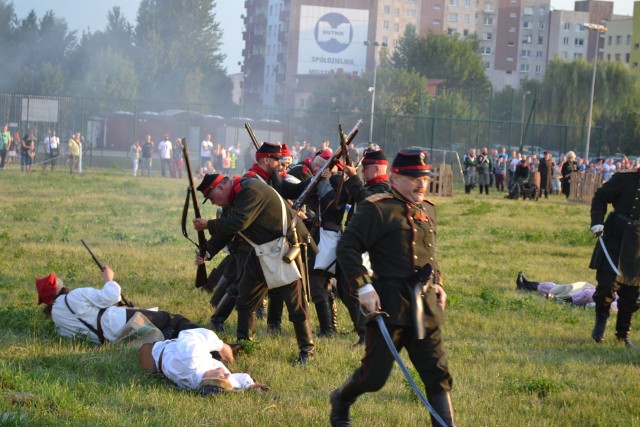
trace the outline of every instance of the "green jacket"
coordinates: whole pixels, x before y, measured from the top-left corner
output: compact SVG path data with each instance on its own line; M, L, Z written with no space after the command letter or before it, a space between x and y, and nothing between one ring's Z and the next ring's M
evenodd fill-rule
M7 148L11 140L11 136L9 131L5 131L7 132L0 132L0 150L3 150Z

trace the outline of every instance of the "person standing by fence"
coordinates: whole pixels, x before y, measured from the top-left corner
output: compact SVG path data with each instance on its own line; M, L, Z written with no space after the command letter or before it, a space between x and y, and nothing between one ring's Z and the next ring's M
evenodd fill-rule
M135 140L130 149L129 153L132 160L133 174L134 177L136 177L140 159L142 148L139 143L139 139L135 139Z
M570 194L571 178L572 173L578 171L578 163L574 160L576 160L576 155L573 151L569 151L566 155L566 161L562 164L561 171L562 178L561 179L561 186L562 192L568 199Z
M78 142L79 137L79 133L74 133L68 142L69 156L69 166L70 174L74 174L73 173L74 166L78 171L78 165L81 147L79 141Z
M143 169L142 174L146 174L146 176L151 177L152 158L152 154L154 150L154 144L151 139L151 135L147 135L145 141L142 146L142 159L143 165L142 163Z
M11 136L8 130L8 124L5 123L2 131L0 134L0 170L4 169L5 161L7 153L10 147L11 141Z

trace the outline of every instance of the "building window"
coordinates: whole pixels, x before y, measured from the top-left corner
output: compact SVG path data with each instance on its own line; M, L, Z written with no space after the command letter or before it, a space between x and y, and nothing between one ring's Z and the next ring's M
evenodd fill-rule
M585 30L585 26L584 28L583 24L576 24L575 29L575 31L580 32Z
M491 47L482 47L481 50L481 54L486 55L490 55L491 53Z
M524 6L523 13L525 16L532 15L533 15L533 8L531 7L525 7Z
M441 10L442 6L440 3L435 3L433 6L434 10Z
M625 63L628 64L630 63L630 55L631 54L627 53L625 55Z
M608 37L607 43L610 47L612 44L612 36L611 35L609 36Z
M507 56L506 59L507 62L513 62L514 60L513 56Z
M618 45L622 44L622 37L621 35L617 35L616 38L615 44Z
M389 27L389 21L383 21L383 27L384 29L388 29Z
M539 10L539 14L540 16L544 16L546 13L546 9L544 7L540 7Z
M509 47L513 47L515 46L515 42L511 41L509 41L508 44Z
M470 20L470 15L468 14L464 14L463 18L463 22L466 23L468 23Z
M493 36L492 33L488 32L484 33L483 34L483 40L492 40Z
M458 6L459 4L459 0L448 0L448 4L451 6Z
M543 52L541 51L536 51L536 58L543 58Z
M533 27L533 25L531 21L524 21L523 24L523 28L526 29L532 29Z
M441 23L442 22L438 19L433 19L432 21L432 25L440 25Z
M631 35L627 35L626 38L626 45L630 45L631 43Z
M410 17L415 17L416 15L416 10L414 9L407 9L407 16Z
M448 21L451 22L457 22L458 20L458 14L456 13L450 13L448 16Z
M471 0L465 0L464 2L464 6L467 7L471 7Z
M484 25L487 25L492 26L493 24L493 17L487 16L484 19Z
M569 45L569 37L564 37L563 40L563 45Z
M542 36L538 36L538 45L543 45L544 43L544 37Z
M509 32L514 33L512 32L516 32L516 28L514 27L510 27L509 30Z
M394 31L398 32L400 30L400 26L399 23L394 23Z
M529 71L529 64L521 64L520 67L520 71L523 72L528 73Z
M541 21L539 23L539 29L542 30L545 28L545 22Z
M466 37L469 35L469 31L468 29L464 29L463 32L463 36Z
M491 67L491 63L487 61L488 62L484 62L485 69L490 69Z
M511 72L513 71L510 70L506 71L507 76L508 75L511 75L513 73Z
M384 36L386 37L382 37L382 41L383 45L388 44L388 37Z
M457 32L455 28L448 28L447 30L447 34L450 36L454 36Z
M575 59L579 59L583 58L583 54L581 53L574 53L573 58Z
M615 55L615 59L616 61L620 61L621 59L621 55L620 53L616 53Z
M611 54L607 54L607 61L611 61Z
M522 43L525 44L531 44L532 42L532 37L531 35L527 35L522 38Z
M542 67L541 65L537 65L536 64L535 69L536 74L541 74L542 72Z
M577 46L583 46L584 44L584 39L578 38L576 38L574 42L574 45Z
M571 23L565 23L564 26L564 30L570 30L571 28Z
M513 12L509 14L509 17L512 18L516 18L517 16L517 14Z
M391 12L391 7L389 5L385 5L383 9L383 13L386 14L390 14Z
M530 56L530 50L522 50L521 53L521 57L525 58L529 58Z
M397 8L395 10L395 16L400 16L400 10L401 9Z

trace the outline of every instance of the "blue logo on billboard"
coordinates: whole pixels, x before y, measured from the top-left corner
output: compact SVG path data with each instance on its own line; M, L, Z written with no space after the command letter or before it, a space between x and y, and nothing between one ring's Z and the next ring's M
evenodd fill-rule
M343 15L338 13L333 12L323 15L318 21L315 28L315 37L316 41L321 48L326 51L333 54L341 52L349 46L353 37L353 28L350 21Z

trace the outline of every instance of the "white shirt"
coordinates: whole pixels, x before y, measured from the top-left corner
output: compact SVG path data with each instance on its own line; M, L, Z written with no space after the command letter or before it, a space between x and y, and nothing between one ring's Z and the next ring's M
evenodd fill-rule
M59 137L55 136L52 136L48 138L50 147L52 149L57 149L59 146Z
M162 353L162 373L181 388L195 390L199 388L205 372L220 368L229 375L228 379L235 389L244 389L250 387L254 382L248 374L231 374L224 364L211 356L211 351L221 351L223 343L214 332L203 328L198 328L180 331L177 339L155 342L151 353L159 371L158 361Z
M45 153L49 154L50 152L51 145L50 144L50 137L46 137L44 140L43 145L44 145Z
M172 144L170 140L164 140L159 143L160 158L165 159L170 159L171 157Z
M210 157L210 150L211 152L213 148L213 144L211 141L203 140L201 144L201 151L200 156L203 157Z
M99 343L99 338L84 325L78 318L83 320L93 327L97 329L97 318L100 308L107 308L102 316L101 323L105 338L109 341L116 341L126 322L126 308L112 306L120 301L121 287L114 281L107 281L101 290L93 288L80 288L72 290L67 294L58 296L52 306L52 318L60 335L67 337L72 337L85 334L93 343ZM75 314L71 313L65 302L65 297L69 306Z

